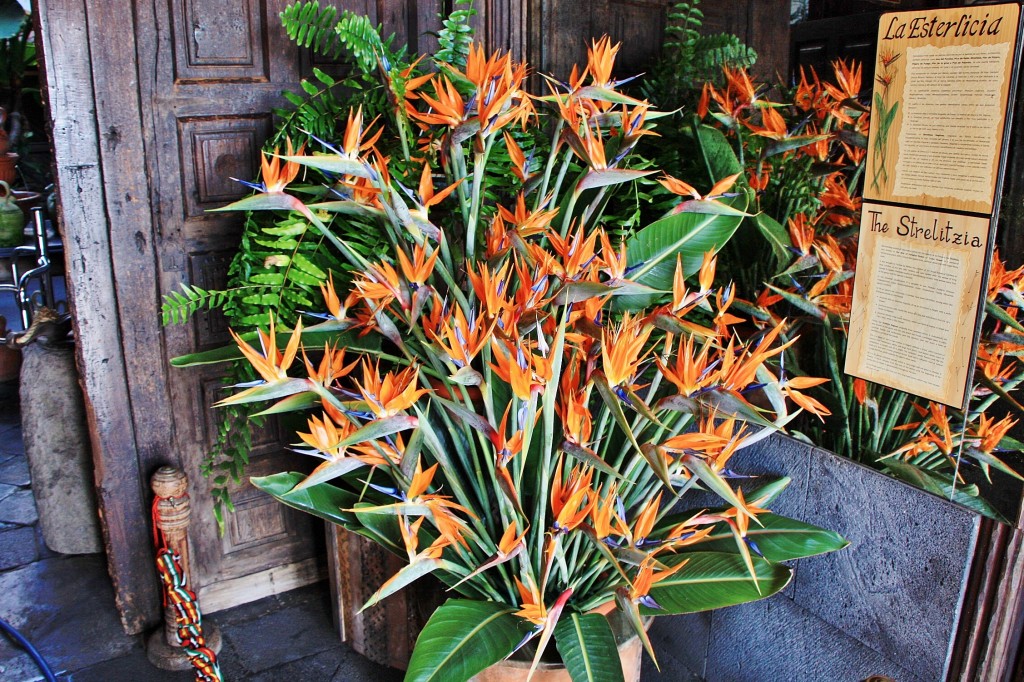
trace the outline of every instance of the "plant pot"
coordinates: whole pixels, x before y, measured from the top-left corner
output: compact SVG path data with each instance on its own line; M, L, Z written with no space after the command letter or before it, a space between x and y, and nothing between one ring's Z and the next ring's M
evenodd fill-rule
M508 660L492 665L471 679L471 682L525 682L531 666L531 661ZM639 637L634 635L618 646L625 682L639 682L643 653L643 646ZM565 667L560 664L540 663L530 682L572 682L572 679Z
M16 167L19 157L18 153L8 152L0 155L0 180L9 183L13 183L17 177Z
M42 205L42 195L38 192L26 190L13 190L15 203L21 210L26 222L30 221L32 208Z

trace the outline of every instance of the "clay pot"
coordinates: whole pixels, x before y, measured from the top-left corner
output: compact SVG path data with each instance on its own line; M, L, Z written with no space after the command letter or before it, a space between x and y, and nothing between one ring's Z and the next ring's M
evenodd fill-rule
M528 661L507 660L494 664L471 679L471 682L525 682L532 663ZM635 636L618 646L620 658L622 664L625 682L639 682L643 652L643 646L639 638ZM567 670L560 664L540 663L530 682L573 682Z
M31 219L31 208L42 205L42 195L38 192L26 190L13 190L15 202L22 212L27 222Z
M22 354L20 349L8 346L4 341L8 333L6 318L0 314L0 384L17 381L19 377L22 363Z
M0 181L8 183L13 183L17 177L16 165L19 158L19 154L12 152L0 154Z

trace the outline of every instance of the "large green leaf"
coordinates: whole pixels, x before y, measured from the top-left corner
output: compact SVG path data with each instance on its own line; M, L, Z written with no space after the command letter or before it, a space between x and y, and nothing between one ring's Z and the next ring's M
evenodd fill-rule
M630 280L657 290L667 291L671 289L675 271L677 256L681 257L684 274L689 276L699 271L705 251L719 251L730 238L743 220L742 216L700 213L680 212L662 218L643 228L627 240L628 265L631 270ZM630 309L634 309L648 306L656 299L657 295L618 296L615 305ZM745 192L721 201L740 211L746 210L747 198Z
M374 179L375 172L368 165L359 160L340 155L328 154L314 154L312 155L279 155L280 159L334 174L347 175L352 175L369 179Z
M563 615L555 629L556 645L564 663L574 682L617 682L624 679L621 663L613 633L607 619L600 614L589 614L569 613Z
M976 485L959 485L954 488L950 476L918 467L908 463L892 460L884 460L885 472L926 491L964 506L971 510L1004 523L1008 522L1003 515L978 495L978 489Z
M322 348L328 343L335 347L370 352L380 349L380 337L373 335L360 337L357 333L326 328L325 324L302 329L302 346L306 349ZM242 359L243 355L236 344L219 348L180 356L171 359L170 364L176 367L183 367L224 362ZM284 348L291 336L291 331L283 331L276 334L278 348ZM251 344L258 343L258 335L255 331L241 335L242 339Z
M835 532L772 513L764 513L757 516L760 526L754 521L749 526L747 537L768 561L775 562L794 560L842 549L848 545L848 541ZM702 551L736 552L735 536L725 524L721 524L710 535L699 543L686 548Z
M788 566L773 564L759 557L752 557L756 580L756 584L741 556L734 553L710 552L696 552L663 558L663 563L673 567L682 561L688 561L687 565L671 576L657 583L650 591L650 595L663 609L640 608L643 615L658 615L692 613L745 603L773 595L783 589L791 579L792 573Z
M458 599L450 599L433 613L418 637L405 677L405 682L463 682L493 664L507 657L522 638L523 634L519 628L519 619L513 615L515 608L492 602Z
M267 493L288 506L306 512L330 522L349 528L360 526L354 513L345 511L353 506L359 500L356 495L330 484L323 483L295 491L294 487L307 478L305 474L294 472L283 472L267 476L249 478L253 486Z
M647 171L624 169L609 168L605 169L589 170L580 180L577 186L577 190L581 192L585 190L629 182L651 174L657 171L652 170Z
M769 215L763 212L757 214L753 219L758 229L769 244L778 264L785 264L793 254L788 250L792 244L787 229Z
M708 171L708 178L712 184L724 178L737 173L741 173L745 170L737 157L729 141L719 129L710 126L702 125L696 128L696 133L698 148L705 166Z

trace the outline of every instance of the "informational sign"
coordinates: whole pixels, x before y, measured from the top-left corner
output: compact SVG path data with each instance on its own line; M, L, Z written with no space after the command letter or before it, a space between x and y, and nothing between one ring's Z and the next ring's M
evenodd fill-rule
M956 407L965 408L969 397L1005 161L1008 119L1020 52L1020 7L1017 3L883 14L880 20L863 204L846 367L846 373Z

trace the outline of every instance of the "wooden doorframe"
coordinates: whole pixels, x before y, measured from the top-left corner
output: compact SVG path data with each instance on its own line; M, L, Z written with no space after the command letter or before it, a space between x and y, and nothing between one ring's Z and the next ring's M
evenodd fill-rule
M159 426L168 423L161 363L150 364L160 345L159 321L152 316L158 294L155 279L150 195L143 174L127 174L122 170L146 167L136 60L114 57L137 55L134 26L135 6L128 0L37 0L37 35L40 40L58 193L70 308L73 312L77 361L86 402L99 504L108 565L123 626L129 634L138 633L160 622L160 591L153 565L146 483L149 473L162 464L176 464L171 448L161 448L169 434ZM148 411L144 431L135 427L140 410ZM143 399L139 381L148 383L149 396Z

